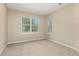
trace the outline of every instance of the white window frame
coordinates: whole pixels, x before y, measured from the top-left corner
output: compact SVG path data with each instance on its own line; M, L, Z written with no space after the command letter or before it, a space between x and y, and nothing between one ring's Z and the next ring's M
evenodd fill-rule
M46 21L47 21L47 30L45 31L49 32L52 32L52 18L50 17L48 17ZM50 24L50 22L51 22L51 23ZM50 27L51 27L51 28L50 29Z
M32 32L32 18L34 17L26 16L21 16L21 34L30 34L35 33L39 33L40 28L39 30L40 26L40 22L39 17L35 16L36 17L37 17L39 22L38 27L38 32ZM22 29L22 17L29 17L30 19L30 31L28 32L23 32Z
M32 32L32 26L31 28L31 32L34 33L39 33L40 31L39 32L40 28L40 20L38 16L33 16L31 19L31 27L32 25L32 19L33 17L37 17L38 21L39 21L38 28L38 32Z

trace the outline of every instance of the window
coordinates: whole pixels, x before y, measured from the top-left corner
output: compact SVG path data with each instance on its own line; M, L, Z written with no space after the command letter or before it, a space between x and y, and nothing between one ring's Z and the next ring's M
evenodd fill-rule
M38 32L39 22L38 18L34 17L33 19L32 17L32 32Z
M52 32L52 21L50 17L48 17L47 22L47 32Z
M30 18L26 17L22 17L22 32L30 32Z
M39 21L38 17L28 17L24 16L26 17L22 17L22 31L23 33L32 32L38 32L39 30Z

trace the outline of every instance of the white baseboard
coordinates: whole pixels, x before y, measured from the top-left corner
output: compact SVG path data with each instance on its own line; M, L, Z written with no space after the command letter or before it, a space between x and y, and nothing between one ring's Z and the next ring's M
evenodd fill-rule
M47 39L56 43L64 46L75 50L75 51L79 52L79 49L78 49L74 47L61 42L56 41L51 39ZM22 41L12 42L8 42L8 44L13 44L17 43L26 42L38 40L42 40L44 38L39 38L41 39L37 39L26 41L27 40Z
M28 40L24 40L13 42L8 42L8 44L13 44L18 43L27 42L39 40L40 40L44 39L42 38L38 39L34 39L30 40L26 41Z
M0 56L4 50L3 48L1 51L0 49Z
M75 50L75 51L79 52L79 49L76 48L72 46L59 42L54 40L49 39L47 39L56 43L64 46Z
M27 42L37 40L46 39L44 33L40 33L36 34L24 35L24 37L22 36L23 37L18 37L18 38L13 40L12 38L12 41L10 40L8 40L8 44L12 44L16 43Z
M5 49L6 47L6 46L1 50L0 51L1 51L0 54L1 55Z

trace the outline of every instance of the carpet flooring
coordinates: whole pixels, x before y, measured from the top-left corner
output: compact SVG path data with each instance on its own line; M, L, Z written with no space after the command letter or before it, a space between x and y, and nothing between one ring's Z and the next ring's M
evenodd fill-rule
M4 51L1 56L79 56L79 53L76 51L67 47L60 45L56 43L52 42L48 40L39 40L37 41L25 42L21 43L13 44L8 45Z

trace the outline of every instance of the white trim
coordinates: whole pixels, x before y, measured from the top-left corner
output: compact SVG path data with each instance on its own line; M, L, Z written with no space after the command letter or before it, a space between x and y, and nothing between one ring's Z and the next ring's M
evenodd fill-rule
M21 31L20 29L21 33L22 34L25 32L22 32L22 17L30 17L28 16L21 16ZM31 33L29 32L31 31L27 32L27 33Z
M47 39L56 43L64 46L75 50L75 51L79 52L79 49L76 48L70 45L65 44L51 39Z
M8 46L10 44L20 43L25 42L29 42L39 40L43 40L43 38L38 38L40 39L34 39L26 41L28 40L19 41L13 42L8 42Z
M31 37L27 39L29 40L20 40L16 41L8 42L8 44L13 44L17 43L28 42L37 40L41 40L45 39L44 35L42 34L39 35L38 33L39 36L34 38L31 36L29 36ZM41 36L40 37L40 35L41 35Z
M0 50L0 55L3 53L6 48L6 47L8 45L4 46L4 48Z
M32 32L32 18L30 16L30 32Z
M38 25L38 32L32 32L32 18L34 17L28 16L21 16L21 34L30 34L35 33L39 33L40 28L39 30L40 26L40 23ZM22 32L22 17L26 17L30 18L30 31L28 32ZM40 17L35 16L37 17L39 22L40 22L39 18Z
M39 33L40 31L39 31L40 30L40 23L38 24L38 32L32 32L32 28L31 31L32 33ZM40 20L38 16L32 16L32 18L34 17L37 17L38 21L40 22ZM32 22L32 19L31 19L31 22ZM32 23L31 23L32 24ZM31 25L32 26L32 25Z

